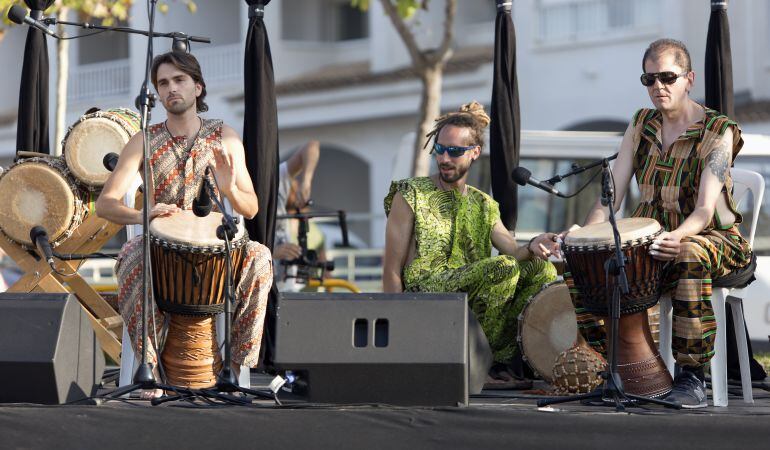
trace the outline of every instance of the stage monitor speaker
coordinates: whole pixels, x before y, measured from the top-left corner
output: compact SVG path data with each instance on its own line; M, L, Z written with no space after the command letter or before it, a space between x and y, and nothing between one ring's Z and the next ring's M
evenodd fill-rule
M97 384L101 381L105 364L104 356L96 338L89 319L77 300L69 294L25 293L0 293L0 403L29 403L60 404L76 401L94 395Z
M492 355L485 337L473 315L468 312L466 294L443 294L415 293L395 294L281 293L278 302L275 363L277 368L294 371L307 386L308 401L323 403L380 403L398 405L467 405L469 393L479 392L492 362Z

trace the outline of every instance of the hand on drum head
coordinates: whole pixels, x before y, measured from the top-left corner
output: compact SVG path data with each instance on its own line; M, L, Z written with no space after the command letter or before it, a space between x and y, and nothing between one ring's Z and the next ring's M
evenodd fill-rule
M681 237L677 234L673 232L663 232L654 240L649 252L651 256L656 259L665 261L674 260L679 254L681 246Z
M149 219L152 220L157 217L162 217L169 216L182 210L176 205L160 203L156 203L151 210Z
M555 233L544 233L531 240L528 248L537 258L546 259L551 256L558 258L562 258L559 240L560 236Z

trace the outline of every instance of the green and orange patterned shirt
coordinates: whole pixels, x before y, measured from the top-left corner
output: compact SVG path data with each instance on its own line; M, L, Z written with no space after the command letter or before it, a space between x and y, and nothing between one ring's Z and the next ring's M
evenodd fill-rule
M662 114L656 109L641 109L634 114L632 122L634 127L633 142L634 153L633 164L634 175L640 191L640 202L633 213L633 217L647 217L657 219L667 232L675 229L695 210L702 172L707 166L708 157L717 147L718 141L729 127L733 131L732 161L737 156L743 145L740 128L736 122L714 110L705 108L704 118L693 124L666 150L662 144ZM725 176L725 185L712 219L700 234L719 236L737 251L750 256L750 247L736 227L742 221L732 197L732 179L728 171ZM728 209L735 217L735 221L722 222L719 212L727 213Z

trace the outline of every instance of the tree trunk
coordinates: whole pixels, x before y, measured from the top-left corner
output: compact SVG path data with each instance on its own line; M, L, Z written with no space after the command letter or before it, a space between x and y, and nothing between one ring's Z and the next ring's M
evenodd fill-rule
M57 92L56 111L54 155L61 155L63 150L62 145L66 130L67 90L68 79L69 45L69 40L57 39ZM62 6L57 13L57 18L59 21L66 20L69 12L69 8ZM57 34L62 37L66 36L65 27L61 24L57 24Z
M440 107L443 71L443 64L438 64L435 66L421 70L420 76L423 87L421 95L421 101L419 113L419 123L414 148L412 172L414 176L428 176L430 168L430 149L424 148L427 140L426 135L433 129L434 121L440 114Z

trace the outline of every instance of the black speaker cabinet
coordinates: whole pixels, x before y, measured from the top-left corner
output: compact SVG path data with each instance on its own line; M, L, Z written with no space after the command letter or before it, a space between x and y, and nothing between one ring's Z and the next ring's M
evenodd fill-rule
M76 299L69 294L17 293L0 293L0 402L59 404L79 400L93 395L103 374L105 362L103 353L97 341L88 317Z
M466 294L435 294L419 293L393 294L281 293L279 297L275 363L278 368L295 371L307 384L308 401L327 403L379 403L399 405L467 405L469 392L480 391L492 359L488 344L476 321L468 311ZM469 368L471 360L475 367Z

